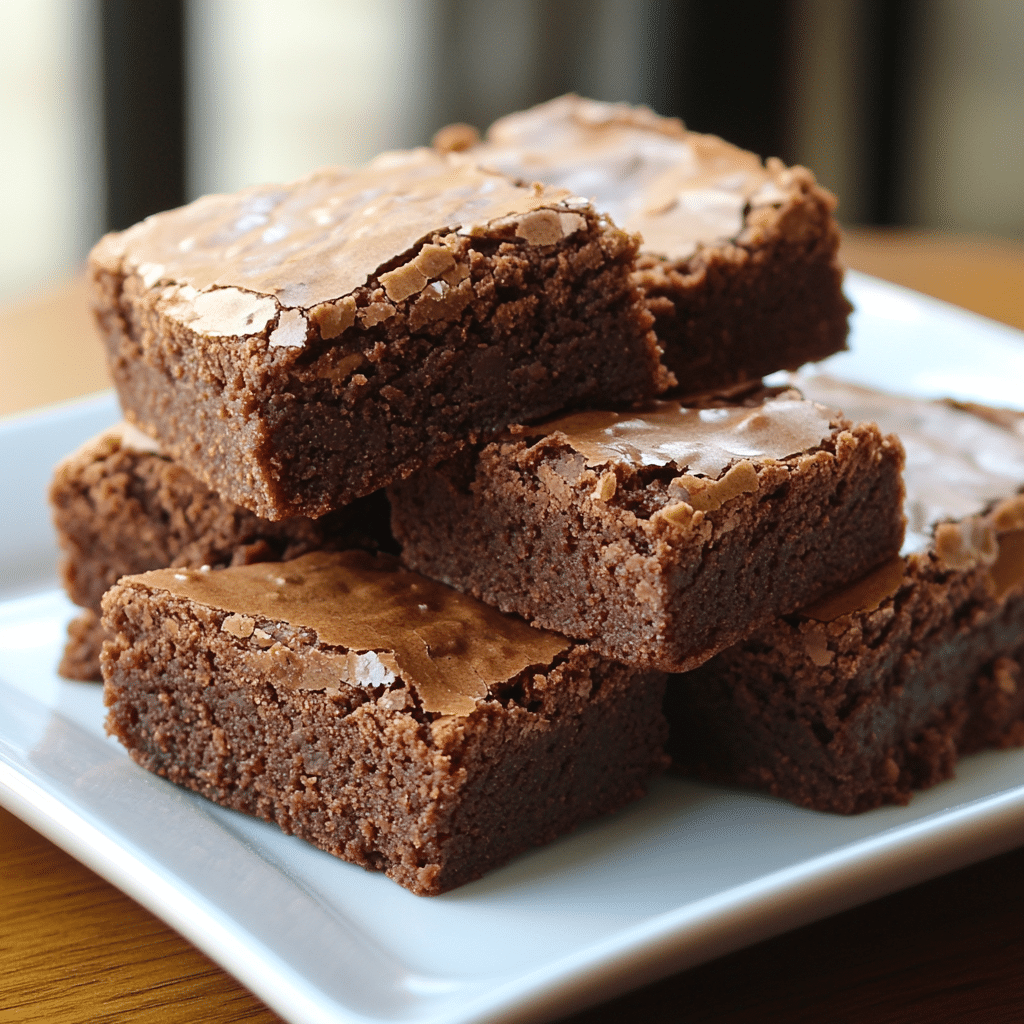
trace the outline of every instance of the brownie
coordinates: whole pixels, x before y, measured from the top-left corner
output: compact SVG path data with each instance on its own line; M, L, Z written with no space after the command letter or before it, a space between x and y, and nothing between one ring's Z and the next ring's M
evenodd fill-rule
M870 423L855 425L792 391L756 393L740 404L690 409L673 400L629 413L580 413L519 430L391 487L392 529L408 566L552 630L590 641L598 651L631 664L684 672L778 615L792 611L897 554L903 536L901 446Z
M465 126L452 126L437 135L435 146L468 150L475 159L519 179L564 187L590 199L625 229L643 235L636 277L646 292L666 364L678 378L680 394L691 395L716 390L824 357L845 347L850 306L842 294L842 271L836 258L840 237L833 214L837 202L804 167L786 167L777 158L761 159L714 136L688 132L678 119L660 117L644 107L599 102L567 95L496 121L479 144Z
M124 422L83 445L57 466L49 493L57 534L63 552L62 577L67 596L85 611L69 625L69 638L59 670L68 679L99 680L99 652L105 635L99 619L101 597L122 576L170 566L221 566L267 561L285 561L311 551L353 548L395 550L388 526L388 507L383 493L373 494L315 520L300 516L274 523L223 499L166 456L154 441Z
M104 624L115 636L102 650L108 729L141 765L222 805L259 816L347 861L382 872L417 894L436 894L470 881L516 854L639 797L648 779L665 767L664 675L621 666L561 636L536 629L400 568L392 558L352 552L307 555L283 566L255 565L208 571L164 570L124 578L104 597Z
M521 186L462 157L422 150L382 155L360 170L324 169L289 185L266 185L225 196L210 196L103 238L90 255L94 302L112 376L128 419L161 442L174 459L226 499L273 520L296 515L319 516L455 452L467 441L492 437L512 422L535 419L565 408L647 399L669 384L640 291L631 278L638 242L565 190Z
M803 377L798 384L809 393L856 416L870 416L900 435L907 451L906 504L909 525L904 554L857 583L796 614L780 618L691 673L670 680L668 710L673 729L672 752L679 768L711 779L759 787L806 807L852 814L886 803L905 804L912 791L952 777L959 756L982 748L1024 744L1024 498L1017 493L1024 481L1024 415L886 395L818 377Z

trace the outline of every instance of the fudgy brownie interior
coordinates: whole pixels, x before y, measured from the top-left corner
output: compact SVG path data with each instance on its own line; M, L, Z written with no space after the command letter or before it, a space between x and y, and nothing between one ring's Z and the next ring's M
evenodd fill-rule
M761 787L804 806L852 814L885 803L906 803L912 791L952 777L959 756L982 748L1024 744L1024 642L1024 499L1014 493L1024 482L1024 417L1019 413L890 395L819 376L801 375L796 381L805 392L898 432L907 449L906 506L909 523L904 556L797 614L781 617L693 672L672 680L667 707L673 727L672 752L678 766L709 778Z
M164 570L124 579L104 598L104 625L115 637L103 651L107 726L141 765L228 807L258 815L344 859L387 874L417 894L436 894L473 879L532 845L547 842L589 817L610 811L641 795L646 780L665 767L664 675L627 668L557 635L538 630L399 567L395 560L356 552L305 556L282 566L260 565L208 571Z
M638 242L563 190L521 187L466 160L422 151L386 155L360 170L327 169L287 186L263 186L230 196L208 197L101 240L90 257L95 303L115 385L128 418L159 441L173 458L226 499L273 520L295 515L320 516L514 423L585 404L627 402L651 397L669 384L641 294L631 277Z
M675 672L692 668L778 614L791 611L895 555L903 537L901 447L871 424L855 425L791 391L745 404L692 409L671 401L628 413L582 413L526 428L391 487L392 528L407 565L547 628L590 642L609 657Z

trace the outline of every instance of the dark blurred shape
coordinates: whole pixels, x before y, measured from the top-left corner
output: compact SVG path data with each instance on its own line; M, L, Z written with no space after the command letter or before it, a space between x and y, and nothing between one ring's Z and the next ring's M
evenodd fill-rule
M430 48L437 56L430 88L436 126L459 121L484 129L497 118L518 109L524 109L568 91L579 91L594 31L593 0L434 0Z
M434 126L459 120L484 128L497 117L571 90L603 99L646 103L661 114L681 117L691 130L716 134L746 149L790 163L798 160L795 90L808 54L800 51L801 31L811 6L827 11L828 0L734 0L730 3L686 0L435 0L431 50L438 55L431 82ZM849 0L845 22L854 28L840 44L856 56L855 80L857 135L854 176L860 220L885 225L906 223L910 213L907 195L913 134L909 129L909 112L918 71L919 38L928 12L920 0ZM825 101L841 104L838 94ZM841 90L841 71L834 82Z
M99 0L106 186L106 229L120 230L157 211L180 205L185 201L185 123L184 0Z
M734 0L730 4L697 0L430 0L426 102L422 137L408 141L426 143L437 128L456 120L484 128L496 118L572 90L599 99L646 103L661 114L679 116L694 131L714 133L743 148L792 163L798 158L794 89L807 55L799 41L810 9L827 10L828 0ZM185 0L94 0L101 28L104 109L107 227L117 229L185 201ZM881 225L906 224L909 214L910 106L919 69L918 41L929 12L921 0L848 0L846 22L854 27L840 45L857 55L855 118L858 130L852 181L860 221Z
M788 0L751 0L721 4L698 0L636 0L600 4L584 0L436 0L433 51L450 56L434 64L433 92L439 122L463 121L483 128L500 115L572 91L604 99L646 103L662 114L679 116L694 130L713 133L761 154L787 157L788 69L792 3ZM624 76L609 74L613 65L634 67L633 88L624 94L609 95ZM619 40L624 18L630 18L634 31ZM608 19L617 8L618 22Z
M862 164L865 222L876 225L899 225L907 222L907 190L912 90L916 74L914 43L922 26L922 14L918 0L861 0L864 18L863 61L863 121L866 150Z
M536 64L537 72L534 88L538 102L572 91L581 91L580 82L586 75L585 63L591 40L593 3L589 0L543 0L537 7L538 20Z
M739 146L765 156L777 156L792 163L791 140L787 137L791 23L794 5L786 0L749 0L727 3L710 3L705 0L680 0L655 5L647 30L650 34L650 54L647 71L649 102L659 113L681 117L691 130L718 135Z

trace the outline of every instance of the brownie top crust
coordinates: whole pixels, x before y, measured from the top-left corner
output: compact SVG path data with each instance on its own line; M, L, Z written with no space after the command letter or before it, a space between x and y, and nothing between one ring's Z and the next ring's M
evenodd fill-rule
M940 400L919 399L880 392L839 381L824 374L802 373L790 378L805 396L841 410L850 419L876 421L883 431L898 434L906 451L905 479L907 527L903 553L926 550L935 543L937 527L979 516L989 510L993 503L1014 496L1024 485L1024 413Z
M613 463L635 468L673 466L688 473L674 481L671 489L694 508L715 508L740 490L756 488L756 474L751 461L780 460L814 449L833 434L835 414L821 405L805 400L791 389L753 404L689 408L676 401L657 401L642 411L618 412L583 412L561 417L533 427L515 428L527 438L541 436L536 446L568 447L582 456L588 469ZM743 488L749 477L750 488Z
M482 170L470 159L421 149L381 154L362 169L326 168L290 184L256 186L231 195L209 195L181 208L157 214L124 231L106 235L91 252L93 268L125 276L135 273L149 289L162 289L160 305L164 314L204 336L247 337L258 335L279 317L269 339L271 346L302 347L312 318L323 338L335 338L355 322L356 306L350 294L383 268L437 233L451 232L470 236L497 225L513 225L516 236L529 244L550 245L584 227L589 204L558 188L520 187L497 172ZM379 275L388 297L396 303L429 287L444 292L442 276L456 268L456 259L444 245L426 244L407 262Z
M646 107L596 101L569 94L499 119L490 127L483 142L466 149L480 163L518 179L538 180L591 199L623 229L643 235L641 251L673 260L687 260L700 245L736 240L743 234L749 211L784 203L795 189L795 177L810 175L802 167L795 172L773 157L763 164L760 158L719 138L687 131L679 119L660 117ZM440 132L434 145L466 147L469 137L449 130Z
M904 473L907 530L901 554L853 584L800 611L804 617L828 623L848 614L872 612L900 589L906 577L908 558L934 556L944 570L968 571L980 566L989 576L993 596L998 600L1024 581L1024 453L1024 413L947 400L929 400L891 394L850 384L825 375L806 372L789 376L805 395L843 410L844 416L875 421L882 430L898 434L907 455Z
M531 666L547 667L573 643L558 634L536 629L456 591L401 568L396 559L353 551L336 553L313 553L283 564L261 564L217 570L165 569L126 578L122 583L162 591L228 614L220 628L241 639L250 639L260 651L256 656L280 661L279 679L291 688L336 689L338 681L370 687L393 684L400 677L417 696L425 712L461 716L471 714L493 686L510 680ZM288 673L289 651L264 626L269 622L314 630L324 659L320 670Z

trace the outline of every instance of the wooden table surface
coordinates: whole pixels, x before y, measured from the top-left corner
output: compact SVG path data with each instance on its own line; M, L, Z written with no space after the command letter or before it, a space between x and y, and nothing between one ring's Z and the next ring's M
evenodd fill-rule
M571 1018L578 1024L630 1020L751 1024L756 1021L948 1024L1024 1021L1024 848L806 927L656 983ZM0 808L0 1023L161 1022L277 1021L274 1013L171 929L4 810ZM1024 329L1024 244L906 232L849 232L843 249L847 265L907 285ZM82 283L74 279L0 311L0 415L78 396L107 386L98 344L92 335Z

